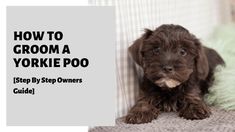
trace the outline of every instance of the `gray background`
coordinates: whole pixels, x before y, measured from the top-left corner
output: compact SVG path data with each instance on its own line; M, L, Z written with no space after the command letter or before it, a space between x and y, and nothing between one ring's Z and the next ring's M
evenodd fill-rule
M114 125L115 111L116 84L115 73L115 28L114 7L7 7L7 125L90 125L94 126L99 125ZM84 57L89 58L90 64L86 69L81 67L75 68L71 67L63 68L16 68L13 59L14 57L31 58L31 57L44 58L63 58L72 57L82 58ZM71 54L50 54L40 55L42 54L18 55L13 53L13 46L17 44L49 44L57 44L59 45L68 44L70 48ZM43 41L14 41L13 36L14 31L28 31L62 31L64 36L62 41L49 41L45 33ZM60 77L71 78L83 78L83 83L79 84L42 84L38 85L34 84L13 84L13 77L24 77L22 78L41 77L55 78ZM34 87L36 91L35 95L28 95L12 94L13 87Z

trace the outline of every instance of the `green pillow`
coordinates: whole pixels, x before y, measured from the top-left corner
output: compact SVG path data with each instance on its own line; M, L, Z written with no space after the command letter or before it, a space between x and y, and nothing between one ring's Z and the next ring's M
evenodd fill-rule
M229 25L225 25L218 27L212 37L208 40L204 42L205 45L214 49L222 56L225 61L226 65L226 67L220 67L222 66L217 67L215 74L215 78L214 85L209 89L209 93L205 97L206 102L211 105L216 106L223 109L230 110L235 110L235 27L234 23Z

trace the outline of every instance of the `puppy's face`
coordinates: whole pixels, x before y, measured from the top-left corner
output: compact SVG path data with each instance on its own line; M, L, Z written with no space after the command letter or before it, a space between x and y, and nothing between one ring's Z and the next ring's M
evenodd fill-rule
M204 64L207 65L205 56L201 55L203 51L201 46L198 40L191 34L187 30L180 26L170 25L164 25L153 31L147 30L145 34L141 39L139 43L141 43L138 51L139 57L136 58L139 63L142 67L144 71L145 76L155 84L163 88L174 88L188 80L190 76L193 72L200 72L200 68L196 68L202 63L206 63ZM207 74L204 68L202 72L204 72Z
M164 37L160 35L156 34L157 35L154 35L149 39L145 41L141 51L141 54L143 58L143 67L145 75L145 76L153 82L161 87L175 87L186 81L192 73L194 68L195 62L195 58L197 54L197 48L194 44L194 43L189 40L186 40L182 39L176 40L175 38L171 39L165 36ZM161 38L160 40L159 35Z

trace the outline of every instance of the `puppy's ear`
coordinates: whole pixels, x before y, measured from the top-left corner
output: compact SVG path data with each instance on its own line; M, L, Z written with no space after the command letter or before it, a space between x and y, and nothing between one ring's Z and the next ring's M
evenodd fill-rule
M134 41L134 42L128 49L129 52L134 61L139 65L142 66L142 62L143 56L142 58L141 50L143 43L144 40L148 38L148 37L152 35L153 31L149 29L145 29L145 32L142 36L142 37Z
M202 80L206 79L207 75L208 77L209 67L208 60L206 55L205 50L201 43L200 44L199 40L195 40L197 41L196 43L198 47L198 55L196 59L196 67L199 80L200 79L204 79Z

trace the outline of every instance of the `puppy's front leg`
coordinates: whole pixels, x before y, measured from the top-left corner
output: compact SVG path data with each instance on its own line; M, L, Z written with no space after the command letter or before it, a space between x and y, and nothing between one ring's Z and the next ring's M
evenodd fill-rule
M209 117L211 113L209 106L206 105L206 104L200 96L199 94L195 94L199 92L195 92L195 91L190 93L185 94L185 96L183 98L182 106L183 106L179 111L179 115L180 117L184 117L184 118L193 120L196 119L203 119Z
M155 107L151 102L151 97L145 97L141 99L131 108L131 109L125 119L125 122L131 124L138 124L150 122L154 119L156 119L158 115L160 110Z

